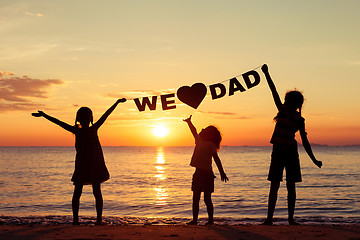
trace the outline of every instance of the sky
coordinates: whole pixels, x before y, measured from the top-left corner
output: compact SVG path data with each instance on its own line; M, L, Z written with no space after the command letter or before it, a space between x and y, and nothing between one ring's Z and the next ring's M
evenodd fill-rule
M198 131L209 125L216 125L223 135L222 145L268 145L274 128L273 118L277 112L269 89L259 67L266 63L282 100L287 90L299 89L305 98L302 114L306 121L306 129L311 143L333 145L360 145L360 94L360 47L359 16L360 1L354 0L335 1L331 0L304 1L180 0L129 1L117 0L96 1L92 0L39 0L33 1L1 0L0 8L0 146L74 146L74 136L45 119L32 117L31 113L39 110L70 124L74 124L76 112L82 105L92 108L95 122L119 98L126 97L128 101L119 105L99 130L99 138L103 146L189 146L195 143L184 119L192 115L193 122ZM192 108L173 97L175 109L163 110L159 99L155 110L139 111L132 99L176 93L178 88L200 82L208 86L222 82L228 91L229 79L255 69L261 75L261 82L253 88L217 99L212 99L208 93L197 109ZM168 128L168 134L163 137L155 136L152 131L158 124ZM244 84L240 75L239 81Z

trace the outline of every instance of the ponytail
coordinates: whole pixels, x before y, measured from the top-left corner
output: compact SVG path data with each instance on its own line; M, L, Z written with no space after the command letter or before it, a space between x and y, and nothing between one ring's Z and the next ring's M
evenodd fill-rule
M87 107L81 107L77 112L75 122L75 126L79 128L79 126L81 126L81 122L85 120L86 121L87 121L93 125L93 115L91 109ZM80 124L77 124L78 121Z

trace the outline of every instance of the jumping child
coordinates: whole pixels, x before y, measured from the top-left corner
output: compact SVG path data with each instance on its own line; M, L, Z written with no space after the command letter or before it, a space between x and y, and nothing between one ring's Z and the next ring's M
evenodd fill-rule
M301 111L304 100L303 96L298 90L286 92L284 105L281 101L278 93L268 71L268 67L265 63L262 68L271 91L278 111L277 115L274 119L276 123L274 131L271 140L273 147L269 172L268 179L271 183L268 202L268 208L267 217L263 224L266 225L272 225L273 221L273 216L277 199L277 195L283 176L283 170L286 170L286 183L288 194L287 198L288 204L288 221L290 225L299 225L294 219L294 215L296 196L295 183L302 181L298 151L297 146L297 142L295 139L295 133L299 130L302 141L302 144L308 155L316 166L321 167L323 162L316 160L314 155L305 130L305 119L301 116Z
M79 219L78 215L80 198L82 193L83 185L92 185L94 195L96 202L97 219L96 224L101 226L102 222L103 201L100 184L108 180L110 176L106 167L101 146L98 137L97 131L107 118L113 111L119 103L127 101L124 98L122 99L118 99L101 117L96 123L93 123L93 117L91 109L87 107L81 107L77 112L74 126L68 124L46 114L42 111L38 111L38 113L31 114L36 117L43 117L56 124L75 135L75 146L76 150L75 169L71 180L75 186L72 200L73 222L74 226L79 224Z
M192 225L197 225L198 221L199 205L201 194L201 192L204 192L204 201L207 207L208 219L206 225L210 225L214 223L213 216L213 212L214 210L211 197L212 192L214 192L214 174L212 170L212 159L213 157L221 176L221 180L225 182L229 180L224 171L219 157L217 152L219 151L222 138L218 129L213 126L209 126L204 129L198 134L196 129L191 121L191 116L184 120L188 125L195 139L195 146L190 165L196 168L192 181L193 201L192 207L193 215L193 220L187 224Z

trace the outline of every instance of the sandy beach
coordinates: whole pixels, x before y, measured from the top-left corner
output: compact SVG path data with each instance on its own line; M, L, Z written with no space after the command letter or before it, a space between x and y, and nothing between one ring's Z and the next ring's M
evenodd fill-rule
M239 239L247 240L290 239L304 240L315 239L319 240L338 239L346 239L351 240L360 239L360 225L307 225L293 226L283 225L271 226L249 225L225 225L203 226L171 225L104 225L100 226L88 225L81 226L63 225L49 225L45 226L39 225L0 225L0 240L11 240L26 239L32 240L41 239L71 239L75 240L86 239L161 239L222 239L226 240Z

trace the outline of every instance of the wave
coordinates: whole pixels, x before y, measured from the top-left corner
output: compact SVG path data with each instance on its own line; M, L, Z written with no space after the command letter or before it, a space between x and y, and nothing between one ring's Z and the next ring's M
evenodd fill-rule
M130 217L132 216L114 217L111 216L107 217L103 217L103 223L107 225L183 225L192 219L187 218L162 218L156 217L152 218L146 217ZM0 216L0 225L67 225L72 224L72 216L29 216L25 217L9 216ZM296 218L296 221L305 225L324 225L328 224L333 225L356 225L360 224L360 217L334 217L313 216L309 217L304 217ZM258 225L265 220L262 218L215 218L214 220L217 225ZM94 225L96 221L96 217L88 217L80 217L80 223L84 225ZM274 225L287 225L287 218L274 218ZM199 224L202 225L208 220L205 218L199 218Z

